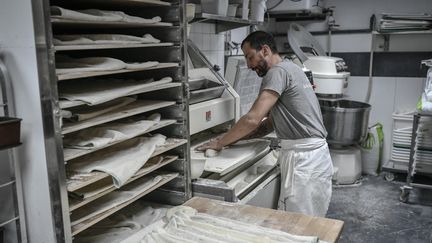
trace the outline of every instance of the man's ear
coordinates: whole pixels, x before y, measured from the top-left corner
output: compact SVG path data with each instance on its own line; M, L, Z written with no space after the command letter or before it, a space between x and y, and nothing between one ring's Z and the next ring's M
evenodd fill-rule
M266 56L270 55L271 54L271 50L269 46L267 45L262 45L263 55Z

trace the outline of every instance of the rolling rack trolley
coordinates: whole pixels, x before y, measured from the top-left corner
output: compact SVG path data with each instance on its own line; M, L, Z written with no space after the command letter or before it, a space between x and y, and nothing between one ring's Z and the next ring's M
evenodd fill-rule
M414 175L416 174L417 164L416 157L416 153L419 150L417 142L418 129L421 118L425 118L429 117L432 118L432 113L416 112L413 116L413 122L411 142L409 159L407 179L406 180L406 185L401 186L401 193L399 199L403 202L408 202L410 192L414 187L426 189L432 189L432 183L428 184L414 182ZM424 65L432 69L432 59L428 59L430 60L425 60L421 62L423 66Z
M18 191L20 180L16 164L15 156L13 148L20 145L20 125L21 119L12 117L15 115L13 106L11 100L11 83L5 66L2 60L0 60L0 90L2 99L0 105L4 111L4 116L0 116L0 151L7 150L9 158L10 177L8 181L0 183L0 189L3 190L8 187L10 187L12 196L14 211L13 209L10 218L5 220L1 219L0 224L0 242L3 242L5 236L3 235L4 227L11 223L15 223L16 227L16 236L18 242L22 242L20 222L23 218L22 203L20 191ZM0 163L4 163L4 161L0 161Z

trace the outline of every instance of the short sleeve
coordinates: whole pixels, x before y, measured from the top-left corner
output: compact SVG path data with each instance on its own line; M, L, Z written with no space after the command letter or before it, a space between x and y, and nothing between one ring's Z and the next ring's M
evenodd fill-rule
M282 68L278 67L273 67L275 68L270 69L266 75L263 79L261 86L260 91L267 90L271 90L279 94L279 97L287 88L287 75L286 71Z

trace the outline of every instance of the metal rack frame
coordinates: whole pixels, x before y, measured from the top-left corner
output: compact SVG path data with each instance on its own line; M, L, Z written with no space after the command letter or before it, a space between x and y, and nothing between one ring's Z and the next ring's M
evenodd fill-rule
M14 148L21 144L18 144L13 146L0 148L0 150L7 150L9 159L8 158L9 165L10 179L8 182L0 184L0 188L8 187L12 187L12 197L14 209L13 211L14 213L13 218L0 223L0 228L10 223L15 222L17 242L22 242L25 238L25 228L20 225L24 225L25 219L23 204L20 176L17 162ZM11 91L11 82L5 65L0 58L0 90L2 98L2 103L0 103L0 107L2 107L4 111L4 115L8 117L15 116L13 104L10 100L12 94ZM4 239L0 239L2 241Z
M54 224L55 239L59 242L72 242L72 237L70 217L70 210L67 191L65 166L62 143L62 131L60 123L60 109L57 78L55 71L55 51L69 51L67 50L57 50L53 43L53 31L50 16L50 0L32 1L33 8L35 35L37 55L41 101L43 116L45 147L45 151L47 159L49 190L50 188L51 211ZM187 39L186 35L187 29L185 0L166 0L169 4L167 14L170 20L177 23L172 26L162 26L169 31L161 30L167 39L175 39L176 45L169 45L165 47L175 49L168 58L174 58L179 60L179 67L170 67L176 69L177 78L182 85L174 87L180 91L175 95L177 102L171 110L163 108L162 113L177 118L177 123L162 129L162 131L187 140L174 150L177 154L181 155L179 159L165 166L168 170L179 171L180 175L161 189L153 192L148 197L157 201L162 198L166 202L180 204L191 198L192 194L191 188L190 169L189 113L187 81L187 62L185 62L187 54ZM131 0L131 2L141 5L145 2L152 4L159 3L158 1L146 0ZM163 53L161 48L149 48L149 53ZM152 34L160 32L156 27L151 29ZM169 193L164 193L163 198L157 196L160 191ZM95 0L95 3L105 4L104 2ZM117 1L116 4L124 4L124 1Z
M432 118L432 113L416 112L413 116L413 123L411 141L409 160L408 168L408 172L406 180L406 185L400 187L401 193L399 199L403 202L408 202L410 192L414 187L426 189L432 189L432 184L416 183L414 181L414 176L416 173L416 169L415 156L417 143L416 138L417 140L417 132L419 125L421 117L428 117ZM432 58L427 60L422 60L421 64L432 68Z
M412 116L414 117L413 122L412 134L410 151L408 168L408 172L406 180L406 185L402 186L401 187L401 193L399 199L403 202L408 202L410 192L414 187L426 189L432 189L432 183L430 184L416 183L412 181L414 181L415 169L415 159L416 145L417 131L421 117L432 117L432 114L423 113L419 112L417 112Z

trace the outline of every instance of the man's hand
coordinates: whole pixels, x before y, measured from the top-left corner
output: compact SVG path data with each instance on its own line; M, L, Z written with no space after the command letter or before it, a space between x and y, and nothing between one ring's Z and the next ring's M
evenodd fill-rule
M218 151L219 151L223 149L223 147L219 142L220 137L203 144L196 148L196 150L201 151L206 151L208 149L212 149Z

